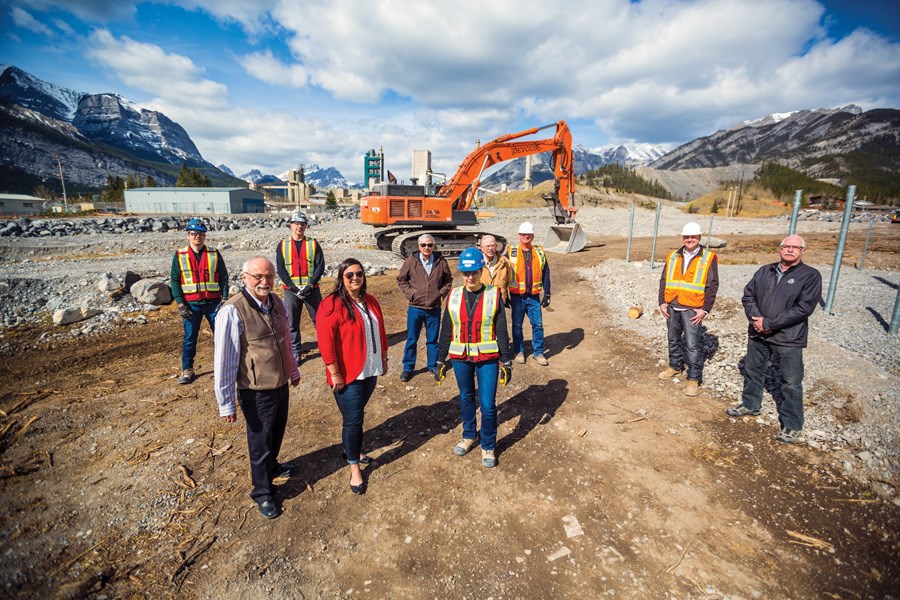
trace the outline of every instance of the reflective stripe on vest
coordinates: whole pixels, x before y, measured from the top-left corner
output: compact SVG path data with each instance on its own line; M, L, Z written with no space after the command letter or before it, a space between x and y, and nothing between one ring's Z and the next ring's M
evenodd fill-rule
M221 290L218 278L218 261L219 255L214 247L207 246L201 251L199 263L189 245L177 251L182 291L184 299L189 302L221 298Z
M676 299L683 307L698 308L702 307L705 299L705 291L709 269L716 254L708 250L704 250L696 261L692 261L685 273L683 267L683 254L679 249L671 253L667 259L664 298L665 302L669 303Z
M309 282L310 276L315 271L315 257L316 241L312 238L306 237L303 244L303 249L298 257L296 246L292 238L286 239L282 244L282 254L284 261L286 271L290 274L291 280L296 287L306 286ZM290 289L290 286L284 285L284 289Z
M499 291L492 286L485 286L476 304L473 315L469 315L465 302L464 285L452 290L448 300L447 309L452 322L452 336L448 356L452 359L467 359L478 362L494 359L500 354L494 327L494 320L499 307Z
M543 275L543 270L546 263L546 257L541 246L532 246L531 259L532 286L530 291L526 290L526 270L524 262L524 257L520 245L507 247L507 256L511 263L514 278L510 280L509 292L516 295L529 294L540 294L543 289L542 283Z

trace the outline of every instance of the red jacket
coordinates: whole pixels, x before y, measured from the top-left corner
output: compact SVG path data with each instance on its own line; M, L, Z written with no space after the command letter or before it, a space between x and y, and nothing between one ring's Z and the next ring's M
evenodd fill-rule
M365 363L366 335L363 319L357 314L354 321L349 320L346 307L332 294L323 299L317 311L316 330L320 354L325 364L337 363L339 372L347 384L353 382L361 373ZM365 301L369 309L378 321L382 360L386 359L388 346L382 310L379 303L372 295L366 294ZM330 387L332 384L331 375L326 367L326 377Z

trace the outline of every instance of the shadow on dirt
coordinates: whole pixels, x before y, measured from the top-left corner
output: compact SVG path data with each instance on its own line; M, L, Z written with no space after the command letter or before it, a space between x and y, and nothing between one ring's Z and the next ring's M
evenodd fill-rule
M413 407L385 421L364 433L364 448L378 457L362 473L367 481L375 471L417 450L432 438L446 434L460 424L459 395L449 400ZM512 432L497 440L496 450L499 455L526 437L536 426L548 423L568 397L568 382L555 378L544 385L531 385L498 406L498 424L518 418L518 422ZM343 447L336 443L284 462L294 468L295 476L278 490L281 501L293 498L305 491L307 482L310 486L348 466L341 456ZM376 450L389 448L379 455Z

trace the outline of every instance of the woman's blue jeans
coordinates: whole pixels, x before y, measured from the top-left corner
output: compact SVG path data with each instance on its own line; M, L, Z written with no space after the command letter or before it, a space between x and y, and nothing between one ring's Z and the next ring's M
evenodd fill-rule
M364 409L376 386L377 377L373 376L362 380L357 380L348 383L342 391L333 393L343 418L342 435L342 445L348 464L358 464L361 452L363 436Z
M463 430L463 439L474 439L478 436L476 416L476 395L482 413L481 430L481 446L483 450L494 450L496 445L497 423L496 393L498 384L499 362L495 360L487 362L475 363L458 360L453 360L452 364L456 381L460 392L461 411Z

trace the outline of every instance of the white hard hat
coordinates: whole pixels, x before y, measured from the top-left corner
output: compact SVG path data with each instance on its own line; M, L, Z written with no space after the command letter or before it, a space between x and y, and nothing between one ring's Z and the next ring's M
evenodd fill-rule
M521 224L518 230L518 234L534 234L534 228L532 223L526 221Z
M289 219L289 223L295 223L308 224L308 220L306 214L301 211L293 211Z
M683 227L681 235L684 236L702 235L702 228L698 223L694 222L689 222Z

